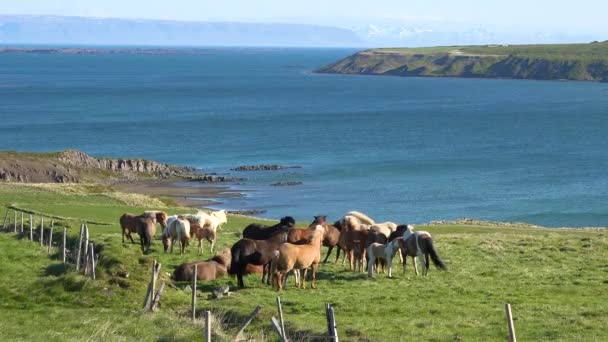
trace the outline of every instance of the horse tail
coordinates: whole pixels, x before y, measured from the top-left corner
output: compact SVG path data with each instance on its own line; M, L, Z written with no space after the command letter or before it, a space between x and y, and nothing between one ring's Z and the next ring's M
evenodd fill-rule
M231 260L229 270L228 268L228 273L232 275L235 275L237 270L238 270L239 264L241 260L241 251L242 249L237 242L233 247L231 250Z
M426 238L428 245L428 252L432 260L436 267L440 268L442 270L447 270L447 268L445 264L439 257L434 246L434 244L432 238L428 238L427 240Z

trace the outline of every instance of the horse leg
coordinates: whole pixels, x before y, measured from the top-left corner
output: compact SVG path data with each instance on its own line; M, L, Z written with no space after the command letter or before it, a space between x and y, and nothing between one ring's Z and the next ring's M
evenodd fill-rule
M326 263L334 247L335 246L329 246L327 254L323 262L324 263Z
M317 263L313 263L311 266L311 272L312 270L311 279L312 277L311 283L311 287L312 289L316 289L316 272L318 268L318 264Z
M212 241L211 239L211 249L210 247L211 253L213 253L215 240L214 238Z
M277 273L277 282L278 288L277 286L277 291L281 291L283 287L283 276L284 276L283 272L279 271Z
M424 276L427 276L428 272L430 266L429 253L425 253L425 267L426 265Z
M404 263L404 258L401 250L399 247L398 252L399 258L401 263Z
M370 256L370 258L368 262L368 267L367 271L368 273L368 277L371 278L373 277L373 273L374 269L373 268L374 258Z
M131 231L127 230L127 237L132 241L130 242L135 243L134 239L133 239Z
M426 266L424 253L419 249L417 253L417 256L420 263L422 267L422 275L425 276L427 272L427 268Z
M416 256L412 256L413 262L414 267L416 276L418 276L419 275L417 263L417 258Z
M387 264L388 278L392 278L392 262L393 256L387 255Z
M145 254L145 243L144 238L142 233L140 236L140 242L142 253L143 254Z
M306 288L306 277L308 268L305 268L303 274L301 272L300 276L301 288L304 289Z
M123 245L125 241L125 230L126 229L122 228L122 241Z

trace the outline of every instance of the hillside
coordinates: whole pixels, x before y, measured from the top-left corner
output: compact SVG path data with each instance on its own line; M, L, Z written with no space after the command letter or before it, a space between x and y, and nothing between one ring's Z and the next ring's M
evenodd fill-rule
M462 222L437 224L418 227L432 233L439 253L450 269L443 273L433 267L426 278L414 276L410 259L408 273L403 275L397 264L393 280L380 273L371 281L363 273L353 273L339 263L330 262L319 267L317 290L293 288L291 279L285 292L281 296L288 335L294 341L314 339L325 331L324 302L334 303L340 339L347 341L435 340L504 341L507 335L503 306L505 302L512 303L518 338L522 340L603 341L608 339L607 325L608 237L604 230L571 229L563 230L504 225L467 224ZM9 230L0 234L0 324L4 340L83 340L199 340L203 323L189 320L190 291L184 283L171 284L166 288L159 311L153 314L143 313L141 309L153 258L162 263L161 280L170 282L168 275L182 262L210 258L206 244L204 256L197 255L195 246L191 245L184 256L163 253L158 231L150 254L143 256L137 244L122 243L117 218L122 212L140 212L146 208L162 209L172 213L185 212L187 208L159 207L154 200L133 202L121 194L98 193L98 188L76 184L33 185L29 184L0 184L0 216L11 205L40 213L74 218L55 221L56 232L67 225L73 248L78 231L79 219L113 223L109 225L90 224L91 237L100 252L96 280L90 280L62 266L57 249L49 254L37 244ZM262 310L245 332L257 341L277 340L270 326L270 317L276 314L276 292L261 284L257 275L250 275L245 281L248 287L220 300L209 300L206 295L214 288L224 284L235 286L236 280L229 277L214 282L199 282L198 311L210 309L219 321L214 326L214 341L230 341L247 314L259 304ZM217 248L230 247L238 238L238 234L247 224L258 220L240 216L230 216L228 224L219 232ZM55 247L59 246L61 234L55 234Z
M534 45L513 45L457 46L422 48L393 48L365 50L317 70L320 73L355 74L403 76L438 77L499 78L551 80L608 81L608 42L584 44Z

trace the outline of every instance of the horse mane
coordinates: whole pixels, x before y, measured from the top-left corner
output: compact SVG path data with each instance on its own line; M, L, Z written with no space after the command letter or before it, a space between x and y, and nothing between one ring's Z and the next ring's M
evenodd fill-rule
M375 221L365 214L362 213L357 211L351 211L346 214L352 216L353 216L360 220L362 223L371 224L369 225L375 224Z
M227 267L230 265L231 258L229 252L227 255L223 254L219 254L214 256L206 261L208 262L213 261L219 264L223 265Z

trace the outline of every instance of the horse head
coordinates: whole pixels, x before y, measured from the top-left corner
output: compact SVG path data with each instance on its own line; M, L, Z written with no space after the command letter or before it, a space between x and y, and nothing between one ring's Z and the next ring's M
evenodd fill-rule
M286 226L291 227L295 226L295 220L294 218L290 216L286 216L286 217L281 218L280 223L282 226Z

